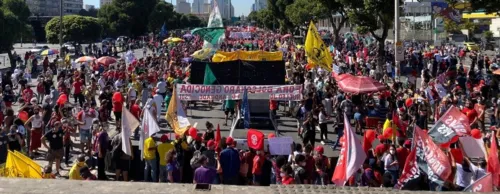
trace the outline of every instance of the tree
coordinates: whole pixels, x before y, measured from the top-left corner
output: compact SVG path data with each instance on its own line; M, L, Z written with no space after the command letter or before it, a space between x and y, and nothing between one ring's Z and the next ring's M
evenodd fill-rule
M102 25L106 31L108 36L131 35L130 29L130 25L129 25L131 20L129 16L121 11L119 8L111 4L106 4L101 7L98 12L98 17L100 21L101 24L105 24L106 25Z
M294 26L302 27L302 30L307 31L307 27L310 21L316 21L320 19L326 18L328 11L325 7L323 7L319 0L297 0L292 4L287 6L285 12L288 19L292 22Z
M155 5L154 9L153 10L149 16L148 28L150 32L156 33L160 30L164 23L165 24L166 24L168 20L174 16L174 8L172 4L162 1ZM167 25L168 28L171 28L171 26Z
M271 10L267 9L263 9L256 12L251 12L248 17L248 20L256 24L256 26L263 28L270 29L274 30L274 29L277 25L279 28L279 23L277 19L273 14Z
M295 0L268 0L268 8L274 17L278 20L280 29L280 31L285 32L290 32L294 27L293 23L286 16L286 10L287 6L292 4Z
M150 14L154 10L155 6L161 1L158 0L113 0L112 5L118 8L120 14L125 14L129 19L129 30L132 36L139 36L144 35L147 31L148 23Z
M15 69L16 65L15 57L12 52L13 46L16 41L24 34L29 30L27 23L28 18L30 14L29 8L23 0L0 0L0 24L1 28L0 33L0 53L7 52L11 65L11 69Z
M98 10L92 7L93 8L88 9L90 10L81 9L78 14L78 15L85 16L93 17L97 17Z
M379 73L385 63L385 41L388 35L388 31L392 26L394 22L394 15L395 5L393 0L380 0L376 1L354 0L339 0L339 2L343 4L346 11L348 15L349 21L357 26L357 31L362 34L369 33L378 41L378 49L377 58L378 64L377 69ZM377 34L376 31L381 29L381 34Z
M188 14L189 26L187 26L191 28L202 27L202 20L197 16L192 14Z
M341 41L340 38L339 33L341 29L344 25L347 20L348 20L346 8L341 3L339 0L318 0L321 4L321 6L325 8L327 11L323 14L327 15L325 17L329 20L332 25L333 29L334 40L335 44L337 44ZM334 19L336 15L340 15L341 19L340 22L336 23Z
M79 43L86 43L93 42L101 37L102 27L97 18L90 17L86 16L72 15L68 15L63 17L63 41L73 41ZM59 17L54 17L46 24L45 28L47 39L49 43L55 43L59 41L60 21Z

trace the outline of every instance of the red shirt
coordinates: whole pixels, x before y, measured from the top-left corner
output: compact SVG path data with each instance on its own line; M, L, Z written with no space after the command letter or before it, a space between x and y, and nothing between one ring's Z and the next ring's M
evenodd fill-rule
M253 161L252 174L256 175L260 175L262 172L262 167L264 163L265 158L263 157L265 156L257 155L253 158Z
M468 108L466 107L462 109L462 113L464 113L467 117L469 121L469 125L470 124L478 117L478 113L476 112L474 108Z
M282 184L285 185L289 185L294 183L294 178L292 177L283 177L282 180Z
M123 102L119 101L113 101L113 109L112 107L113 112L122 112L123 104Z
M396 149L397 156L397 160L399 161L400 166L404 166L406 164L406 160L410 152L410 150L406 148L400 147Z
M33 92L28 86L25 90L24 88L23 94L23 98L25 101L26 102L30 102L30 101L33 96Z
M140 107L136 104L135 104L131 106L130 111L132 114L133 115L138 119L139 119L141 112L141 111Z
M82 88L83 84L79 81L77 81L73 83L74 90L74 94L80 94L82 92Z

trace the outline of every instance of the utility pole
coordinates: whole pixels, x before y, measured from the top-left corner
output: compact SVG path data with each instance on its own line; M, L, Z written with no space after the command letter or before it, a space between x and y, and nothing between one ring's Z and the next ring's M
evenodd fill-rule
M64 55L62 47L63 43L63 0L60 0L60 19L59 26L60 24L59 40L60 50L61 56L64 56L63 53Z
M395 52L395 67L394 69L395 73L395 77L397 77L398 78L400 73L399 72L400 62L404 60L404 48L402 42L398 39L400 39L400 17L400 0L394 0L395 6L394 30L395 34L394 38Z

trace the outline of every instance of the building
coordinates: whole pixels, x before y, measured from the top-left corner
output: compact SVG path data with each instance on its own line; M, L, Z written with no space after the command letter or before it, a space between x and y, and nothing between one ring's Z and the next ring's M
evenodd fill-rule
M255 4L256 3L252 4L251 8L251 12L256 11L255 6Z
M85 4L84 7L84 9L88 11L88 10L93 9L95 9L95 6L93 5L89 5Z
M191 12L191 4L189 3L185 0L177 0L176 2L175 11L179 13L186 14L192 13Z
M267 0L255 0L254 6L255 4L254 11L259 11L263 9L266 9L267 7Z
M27 0L25 1L33 16L56 16L60 15L60 0ZM83 0L63 0L63 14L65 15L78 14L78 13L82 8L83 10Z
M111 4L112 2L112 0L100 0L100 7L101 7L106 4Z
M210 12L210 6L211 6L208 0L193 0L191 8L191 13L194 14L205 14Z
M222 18L225 19L231 19L231 17L234 17L234 8L232 5L232 0L212 0L211 5L212 8L216 2L219 8L220 13Z

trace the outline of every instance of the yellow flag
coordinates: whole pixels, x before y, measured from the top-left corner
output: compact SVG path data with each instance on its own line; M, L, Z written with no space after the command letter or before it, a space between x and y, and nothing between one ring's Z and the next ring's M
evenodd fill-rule
M202 59L200 60L207 59L211 54L212 53L213 53L211 48L205 48L194 52L191 56L196 59Z
M397 129L396 129L394 124L388 119L387 118L385 122L384 123L383 128L383 132L385 135L385 131L389 129L392 129L392 135L391 140L393 140L394 142L397 133Z
M42 177L42 167L31 159L23 154L17 151L15 151L14 154L16 156L25 163L29 166L29 178L37 178L41 179Z
M332 70L331 68L333 61L329 51L329 49L324 43L315 26L311 20L305 42L305 51L307 56L314 64L318 65L325 70L329 72L333 71Z
M165 118L174 131L177 135L183 135L191 126L188 120L181 103L180 102L177 97L176 90L174 86L172 97L169 104Z

